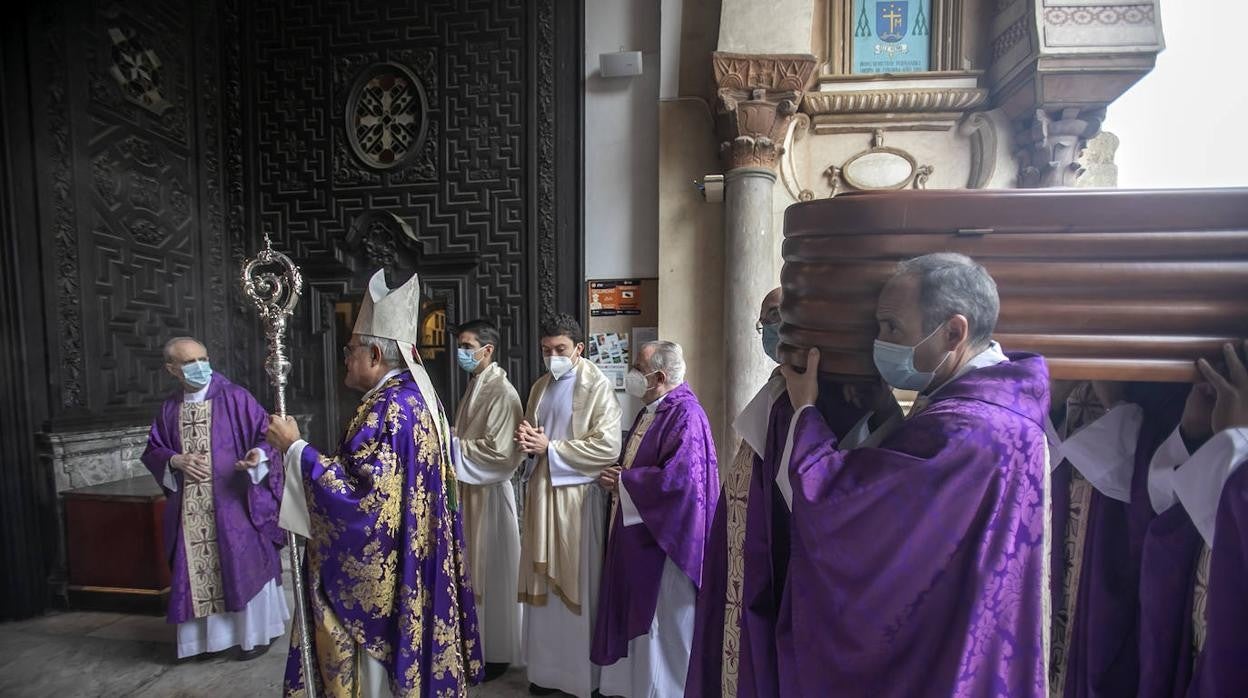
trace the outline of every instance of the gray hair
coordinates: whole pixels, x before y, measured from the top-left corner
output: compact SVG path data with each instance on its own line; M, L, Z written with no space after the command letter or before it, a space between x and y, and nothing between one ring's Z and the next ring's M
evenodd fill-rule
M390 368L403 368L406 364L400 348L398 344L395 340L387 338L382 338L370 335L359 335L359 341L362 346L376 347L380 350L382 362Z
M653 352L649 361L649 368L651 372L662 371L667 378L666 385L670 387L676 387L684 383L686 366L683 356L683 348L678 344L673 342L659 340L645 343L641 349L653 348Z
M173 350L176 345L183 342L193 342L206 349L205 345L194 337L186 336L179 336L172 338L165 342L162 352L165 363L172 363L174 359L173 354Z
M898 264L893 278L905 275L913 275L919 279L919 303L923 319L923 333L929 334L955 314L960 314L967 318L969 341L972 349L986 347L990 342L997 323L999 311L999 297L996 283L984 267L967 256L958 253L944 252L925 255L902 261Z

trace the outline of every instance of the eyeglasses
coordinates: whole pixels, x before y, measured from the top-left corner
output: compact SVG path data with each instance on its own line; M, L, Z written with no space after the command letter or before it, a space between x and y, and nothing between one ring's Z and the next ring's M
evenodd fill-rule
M353 352L358 349L363 347L367 345L351 345L349 344L342 347L342 351L344 360L349 359Z

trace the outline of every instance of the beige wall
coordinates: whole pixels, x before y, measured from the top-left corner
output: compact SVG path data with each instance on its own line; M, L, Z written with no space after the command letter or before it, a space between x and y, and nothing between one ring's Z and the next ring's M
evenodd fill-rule
M722 440L724 432L722 369L723 363L723 204L707 203L692 183L706 174L719 171L717 145L707 104L697 97L661 101L659 105L660 166L659 177L659 335L684 346L688 367L688 382L706 408L722 458L725 450Z

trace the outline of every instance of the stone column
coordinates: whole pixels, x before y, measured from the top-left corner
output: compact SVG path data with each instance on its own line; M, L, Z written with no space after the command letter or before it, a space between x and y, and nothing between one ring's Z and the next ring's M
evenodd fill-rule
M772 276L773 236L781 232L773 230L773 193L778 164L788 127L797 111L816 62L812 55L759 55L715 53L714 62L717 91L717 126L721 140L721 156L725 172L724 267L724 290L723 301L725 354L724 379L726 438L722 448L730 458L739 437L731 431L731 422L765 382L773 366L762 351L760 340L754 329L761 300L779 281Z

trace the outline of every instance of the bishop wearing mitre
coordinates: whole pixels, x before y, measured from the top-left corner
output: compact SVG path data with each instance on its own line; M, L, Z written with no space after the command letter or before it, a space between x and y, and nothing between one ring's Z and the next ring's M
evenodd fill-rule
M286 696L304 695L307 680L317 681L321 696L466 696L468 686L480 680L482 661L473 596L467 578L448 423L428 376L415 353L420 305L417 276L398 289L388 289L383 269L372 276L349 342L343 349L347 372L345 385L364 394L335 452L322 452L301 438L293 419L273 416L269 423L268 442L285 456L286 486L279 520L284 528L308 537L305 564L315 667L302 667L298 631L293 633L285 680Z

